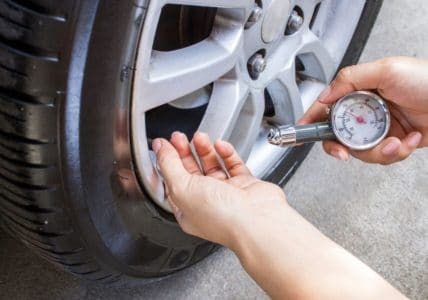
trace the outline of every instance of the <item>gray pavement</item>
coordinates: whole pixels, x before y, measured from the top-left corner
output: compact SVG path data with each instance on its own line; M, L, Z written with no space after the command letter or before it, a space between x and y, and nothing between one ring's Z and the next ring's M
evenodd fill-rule
M290 203L323 232L377 271L406 295L414 299L428 299L428 150L418 152L405 162L388 167L367 165L355 160L346 163L338 162L326 156L318 145L285 188ZM207 298L236 299L262 299L267 297L241 268L238 261L230 251L222 249L201 263L170 278L142 287L114 289L102 287L86 286L70 275L58 270L0 231L0 299L203 299ZM398 0L386 0L362 60L367 61L389 55L400 55L428 57L428 4L423 0L402 1Z

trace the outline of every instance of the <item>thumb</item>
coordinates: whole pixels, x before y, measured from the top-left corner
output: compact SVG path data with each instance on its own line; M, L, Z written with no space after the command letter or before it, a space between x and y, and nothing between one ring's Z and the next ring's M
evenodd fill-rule
M181 160L177 151L167 140L163 139L155 139L152 143L152 148L156 155L161 174L164 178L165 182L167 186L172 187L179 182L181 183L186 182L190 175L185 168Z

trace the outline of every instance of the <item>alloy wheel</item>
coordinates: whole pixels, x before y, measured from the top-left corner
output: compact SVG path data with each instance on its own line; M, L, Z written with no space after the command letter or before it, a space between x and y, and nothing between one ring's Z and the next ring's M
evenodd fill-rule
M154 155L150 148L151 139L158 136L168 136L173 130L180 130L191 136L196 129L208 133L212 140L220 139L229 140L244 158L255 176L262 178L287 154L287 150L269 145L266 140L266 132L270 124L285 124L295 122L309 107L334 76L357 26L365 1L301 0L265 0L261 1L239 0L162 0L149 2L140 39L135 74L131 116L134 157L140 179L145 189L159 206L170 212L170 207L165 199L162 179L157 169Z

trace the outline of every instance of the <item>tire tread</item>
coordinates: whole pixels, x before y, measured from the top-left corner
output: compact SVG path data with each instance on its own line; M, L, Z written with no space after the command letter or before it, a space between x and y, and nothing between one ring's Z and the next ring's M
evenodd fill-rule
M74 1L32 0L0 0L0 220L3 228L45 259L82 278L109 283L117 280L121 275L104 269L92 258L73 228L72 223L62 200L61 174L58 165L58 147L56 139L59 113L57 104L58 98L56 77L61 71L61 55L64 51L64 36L71 25L68 18ZM47 35L50 39L40 38Z

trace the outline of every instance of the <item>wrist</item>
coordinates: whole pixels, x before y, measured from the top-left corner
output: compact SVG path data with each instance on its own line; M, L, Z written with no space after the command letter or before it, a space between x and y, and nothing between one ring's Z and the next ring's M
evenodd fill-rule
M256 248L269 246L269 240L274 239L279 239L283 238L284 230L287 226L287 220L289 220L293 210L288 204L288 203L281 198L281 205L278 205L267 213L262 213L254 211L247 213L240 214L234 227L231 231L231 236L229 245L227 247L233 251L245 266L245 262L251 261L251 257L254 253Z

